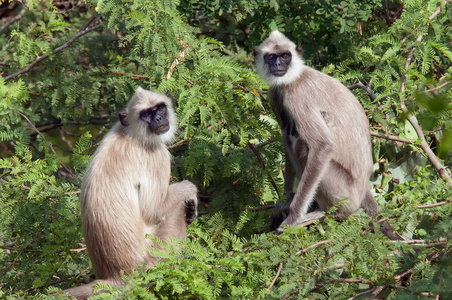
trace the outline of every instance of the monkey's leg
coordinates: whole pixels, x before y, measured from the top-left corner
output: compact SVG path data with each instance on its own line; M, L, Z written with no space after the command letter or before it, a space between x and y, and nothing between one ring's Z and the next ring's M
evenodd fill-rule
M185 209L185 203L180 203L174 207L169 214L165 216L165 220L160 224L156 235L162 239L168 241L168 237L182 238L186 238L186 232Z
M62 292L50 294L52 295L49 296L57 297L58 295L62 295L62 293L63 292L70 295L78 299L86 299L93 295L92 287L97 284L101 282L108 284L113 287L116 287L123 283L115 280L101 279L99 279L94 281L77 287L71 288L62 291ZM101 291L97 293L96 294L96 295L101 293L104 292L108 292L106 291Z
M171 184L169 187L166 202L168 203L172 203L172 205L177 207L182 203L184 206L184 211L185 215L184 219L187 225L194 221L198 215L197 210L198 201L197 198L197 189L195 185L188 180L184 180L184 181L176 183Z
M323 217L323 212L319 211L308 213L309 208L312 204L317 188L321 181L330 164L332 153L331 148L325 143L318 143L323 146L323 148L319 147L318 149L310 149L308 154L302 176L298 186L297 191L290 206L290 212L288 217L283 222L276 232L278 234L283 233L283 225L289 225L296 226L296 225L313 219L317 219Z

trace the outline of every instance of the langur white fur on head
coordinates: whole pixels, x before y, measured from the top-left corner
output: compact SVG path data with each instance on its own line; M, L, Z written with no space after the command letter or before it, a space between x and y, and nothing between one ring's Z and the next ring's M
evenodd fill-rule
M149 146L163 144L168 144L172 142L177 131L177 127L178 121L171 103L166 95L154 92L138 87L136 90L135 94L129 102L126 109L129 113L129 125L125 127L126 132L136 140L141 141ZM152 106L152 104L157 102L163 102L168 103L167 107L169 115L173 116L170 120L170 126L171 130L163 134L156 136L147 134L145 122L139 122L139 116L138 112Z
M285 75L279 77L273 76L268 72L268 65L263 62L263 55L255 56L255 63L257 72L270 86L285 85L290 84L299 77L305 65L304 61L299 50L297 50L297 45L287 38L278 30L274 30L266 40L260 45L259 50L262 53L270 53L277 52L283 49L292 52L292 60L289 68Z

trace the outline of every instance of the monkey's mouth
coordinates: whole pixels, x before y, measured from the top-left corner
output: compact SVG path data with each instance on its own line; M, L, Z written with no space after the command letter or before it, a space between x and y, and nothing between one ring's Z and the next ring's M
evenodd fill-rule
M281 77L285 75L286 74L286 70L275 70L271 71L272 75L279 77Z
M163 134L169 131L169 125L161 125L155 129L155 133L159 135L162 134Z

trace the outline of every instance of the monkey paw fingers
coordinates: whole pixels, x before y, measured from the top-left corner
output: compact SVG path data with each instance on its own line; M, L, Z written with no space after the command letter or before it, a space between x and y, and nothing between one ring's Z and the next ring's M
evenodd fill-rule
M185 202L185 217L186 225L188 225L193 222L196 218L198 214L197 209L197 201L193 200L190 200Z

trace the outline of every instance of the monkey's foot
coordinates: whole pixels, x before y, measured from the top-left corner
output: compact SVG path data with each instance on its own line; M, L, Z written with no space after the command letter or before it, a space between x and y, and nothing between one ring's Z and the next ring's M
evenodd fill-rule
M320 211L315 211L309 213L305 215L300 216L294 220L290 216L284 220L284 222L276 229L275 234L278 235L283 234L284 230L283 226L287 225L294 226L303 227L311 224L318 220L324 218L324 212Z

